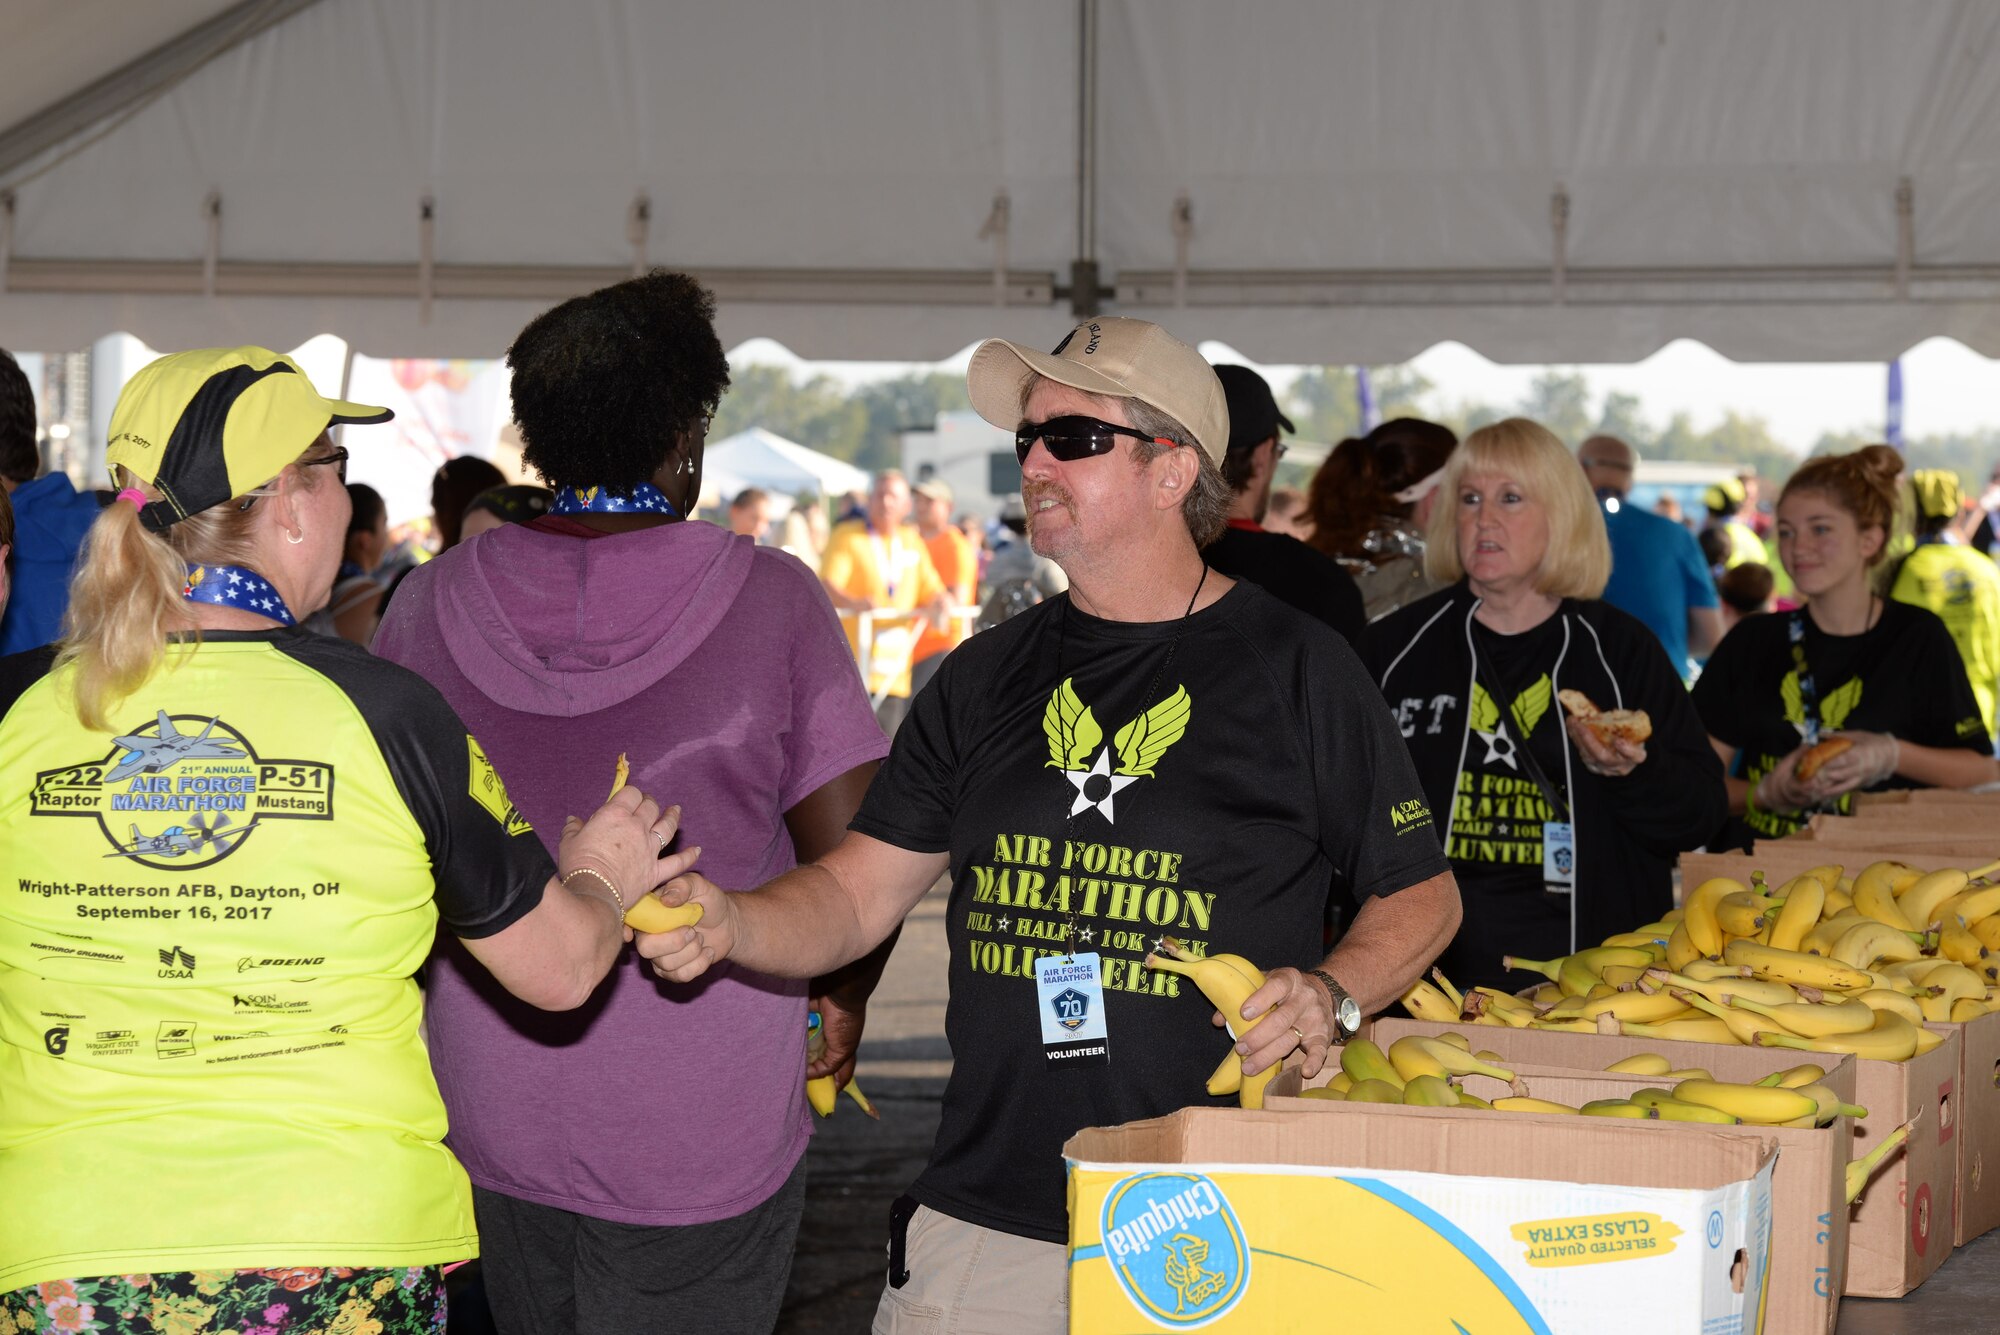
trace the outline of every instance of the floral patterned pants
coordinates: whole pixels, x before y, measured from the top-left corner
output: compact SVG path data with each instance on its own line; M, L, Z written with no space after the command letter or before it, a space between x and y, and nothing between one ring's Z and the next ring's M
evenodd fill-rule
M0 1294L0 1335L66 1335L70 1332L105 1332L111 1335L442 1335L446 1327L445 1286L439 1266L388 1269L306 1268L117 1275L43 1283Z

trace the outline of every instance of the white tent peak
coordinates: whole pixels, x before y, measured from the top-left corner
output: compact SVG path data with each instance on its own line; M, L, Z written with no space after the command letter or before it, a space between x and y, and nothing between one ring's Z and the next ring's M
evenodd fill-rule
M833 498L851 491L864 491L870 486L871 474L850 464L759 427L753 427L706 446L703 456L703 474L724 502L743 489L753 486L789 497L808 492Z

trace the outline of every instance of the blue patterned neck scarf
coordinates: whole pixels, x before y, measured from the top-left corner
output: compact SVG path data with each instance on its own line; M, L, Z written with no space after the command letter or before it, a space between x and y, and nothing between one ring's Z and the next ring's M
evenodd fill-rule
M648 513L680 518L680 512L657 487L646 482L632 487L630 497L617 495L603 487L577 488L567 487L557 490L550 513L560 515L588 512Z
M296 626L297 619L268 580L245 567L230 565L209 564L205 565L189 565L183 595L186 600L242 610L271 619L286 627Z

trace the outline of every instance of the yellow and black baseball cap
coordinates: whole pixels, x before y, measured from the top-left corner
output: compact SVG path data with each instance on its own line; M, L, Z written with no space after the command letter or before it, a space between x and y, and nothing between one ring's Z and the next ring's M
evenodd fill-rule
M112 417L106 459L112 469L122 466L158 491L161 498L142 507L139 518L153 532L263 486L306 451L331 424L381 424L394 418L390 409L324 398L294 359L263 348L202 349L161 357L142 368L122 391Z

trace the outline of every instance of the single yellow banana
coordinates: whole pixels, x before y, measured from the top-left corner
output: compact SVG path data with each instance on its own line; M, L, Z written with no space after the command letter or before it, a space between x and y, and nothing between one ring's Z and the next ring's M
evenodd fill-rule
M1401 1003L1412 1017L1419 1020L1442 1023L1455 1023L1461 1019L1461 1005L1455 1004L1439 989L1420 979L1401 997Z
M1827 1125L1843 1114L1855 1120L1866 1119L1868 1109L1847 1102L1829 1087L1819 1082L1795 1087L1797 1092L1813 1100L1817 1105L1817 1112L1807 1124L1821 1126Z
M1673 1098L1717 1109L1745 1122L1772 1125L1812 1116L1818 1111L1816 1101L1797 1090L1723 1082L1710 1079L1687 1079L1674 1085L1671 1091Z
M1458 1106L1492 1111L1492 1104L1459 1088L1457 1094L1459 1102Z
M1711 981L1704 981L1688 975L1681 975L1657 968L1650 971L1648 977L1657 984L1699 994L1715 1001L1720 1001L1726 996L1742 996L1769 1005L1783 1005L1799 1000L1799 992L1788 984L1734 975Z
M1358 1084L1374 1079L1388 1084L1399 1090L1404 1086L1404 1080L1384 1051L1373 1041L1365 1039L1353 1039L1341 1047L1340 1068Z
M1610 1015L1622 1021L1626 1020L1654 1023L1675 1019L1688 1013L1688 1005L1681 997L1667 991L1652 993L1629 991L1585 1003L1580 1013L1582 1018L1594 1019L1601 1015Z
M1436 1041L1448 1044L1459 1049L1464 1052L1471 1052L1471 1042L1464 1034L1453 1032L1448 1032L1436 1036Z
M1864 914L1901 931L1911 931L1917 929L1902 912L1896 900L1896 887L1908 888L1921 873L1900 863L1881 861L1866 867L1855 879L1852 895L1854 907Z
M1952 1003L1948 1015L1950 1021L1956 1023L1965 1023L1990 1013L1989 1005L1984 999L1960 998Z
M1745 940L1729 942L1724 951L1725 962L1749 969L1754 977L1825 989L1858 989L1867 987L1870 981L1866 972L1819 957L1783 950Z
M1539 1098L1523 1096L1508 1096L1492 1101L1491 1107L1497 1111L1552 1114L1575 1115L1580 1111L1577 1107Z
M1171 938L1164 938L1161 952L1148 953L1144 962L1151 969L1189 978L1224 1018L1233 1041L1243 1039L1268 1017L1268 1011L1246 1022L1241 1007L1266 980L1261 970L1242 956L1222 954L1192 959L1179 958L1180 944ZM1261 1109L1266 1085L1279 1071L1281 1063L1273 1062L1255 1075L1241 1074L1239 1061L1238 1097L1241 1108ZM1210 1082L1226 1084L1230 1057L1238 1056L1232 1049Z
M1492 1063L1461 1048L1426 1036L1409 1035L1395 1041L1387 1053L1391 1063L1406 1080L1414 1078L1406 1067L1414 1068L1417 1074L1428 1074L1445 1078L1475 1074L1511 1083L1516 1076L1512 1069Z
M1768 1075L1756 1083L1769 1087L1799 1088L1821 1082L1827 1073L1823 1067L1812 1063L1805 1063Z
M1724 896L1734 893L1747 892L1747 887L1734 879L1717 877L1704 882L1684 896L1682 923L1687 927L1689 939L1701 955L1713 957L1721 954L1724 942L1723 930L1716 917L1716 907Z
M1898 900L1898 908L1914 929L1921 931L1939 921L1939 912L1943 905L1966 889L1969 879L1962 869L1945 869L1920 876Z
M1352 1087L1353 1079L1343 1070L1337 1070L1324 1087L1330 1089L1336 1090L1343 1095Z
M1987 976L1989 951L1955 914L1940 923L1937 928L1937 953Z
M1970 927L2000 912L2000 884L1981 884L1972 885L1946 902L1939 912L1955 914Z
M1616 964L1605 966L1600 975L1604 983L1619 990L1627 990L1638 985L1648 972L1648 968Z
M1407 1106L1432 1107L1455 1107L1460 1102L1456 1090L1443 1078L1430 1075L1419 1075L1408 1082L1404 1088L1402 1102Z
M1232 1045L1206 1083L1206 1092L1211 1096L1222 1097L1232 1094L1240 1094L1243 1082L1243 1069L1240 1055Z
M1752 890L1730 892L1715 902L1714 911L1716 923L1725 935L1737 937L1753 937L1763 931L1769 917L1782 908L1782 901Z
M1842 935L1830 953L1830 959L1862 969L1871 969L1884 959L1896 962L1910 961L1921 957L1922 950L1909 932L1878 921L1863 921Z
M1665 1120L1726 1125L1740 1124L1740 1118L1721 1110L1679 1099L1665 1089L1651 1088L1637 1091L1629 1097L1632 1102L1652 1110L1657 1118Z
M1701 951L1695 946L1689 934L1686 922L1682 921L1676 925L1668 940L1664 961L1673 971L1686 973L1692 965L1703 958Z
M1640 1120L1651 1120L1656 1116L1652 1110L1624 1099L1600 1099L1585 1104L1578 1110L1582 1115Z
M1345 1101L1347 1097L1346 1089L1336 1090L1329 1086L1323 1086L1302 1090L1299 1097L1329 1101Z
M624 922L637 932L656 934L698 924L703 918L704 908L698 903L688 903L670 908L660 901L655 894L649 892L639 896L624 915Z
M1915 1031L1917 1039L1913 1055L1919 1056L1927 1054L1943 1044L1946 1036L1942 1033L1927 1027L1917 1027Z
M1605 1068L1607 1072L1645 1076L1661 1076L1672 1067L1669 1059L1659 1054L1641 1052L1617 1061Z
M1356 1081L1347 1093L1346 1101L1351 1103L1402 1104L1404 1091L1401 1087L1379 1079L1366 1079Z
M1779 949L1800 950L1805 934L1820 920L1825 900L1825 882L1810 873L1793 878L1784 891L1784 902L1772 921L1767 943Z
M1805 952L1829 956L1842 937L1851 929L1864 924L1884 926L1866 915L1850 910L1833 916L1825 916L1805 933L1800 949Z
M1664 951L1665 944L1672 931L1672 925L1656 924L1651 929L1643 928L1628 932L1615 934L1599 944L1609 946L1649 949L1658 948Z
M1845 1186L1846 1200L1850 1205L1857 1200L1882 1162L1906 1142L1916 1119L1887 1134L1881 1143L1860 1158L1850 1162L1845 1169Z
M1623 1036L1654 1038L1665 1040L1731 1044L1738 1042L1729 1027L1720 1020L1710 1017L1671 1020L1655 1024L1621 1022L1620 1031Z
M835 1076L829 1075L807 1079L805 1083L808 1102L818 1116L824 1118L833 1115L839 1094L835 1086ZM819 1013L811 1010L808 1014L807 1052L808 1064L819 1059L825 1052L825 1039ZM879 1113L861 1090L856 1081L851 1077L844 1090L870 1118L879 1120Z
M1701 983L1724 981L1749 977L1749 971L1741 967L1704 959L1696 959L1678 972L1679 976Z
M1827 888L1825 902L1822 908L1822 917L1833 916L1852 910L1851 881L1841 877L1836 883Z
M1917 1000L1912 996L1897 990L1885 988L1872 988L1857 994L1855 999L1872 1010L1881 1011L1894 1011L1912 1024L1922 1024L1925 1017Z
M614 780L609 796L614 796L628 784L630 769L627 754L622 752L618 755L615 765Z
M1742 997L1729 999L1730 1005L1774 1021L1793 1033L1805 1037L1823 1037L1863 1033L1873 1029L1877 1012L1858 1001L1797 1002L1778 1006L1767 1006Z
M1875 1025L1868 1033L1810 1038L1769 1032L1758 1034L1756 1041L1757 1046L1794 1048L1798 1050L1850 1054L1871 1060L1906 1061L1919 1050L1919 1035L1926 1032L1892 1011L1876 1012Z
M831 1117L837 1105L838 1093L833 1076L824 1076L806 1080L806 1091L809 1104L817 1115L823 1118Z
M1713 1079L1711 1073L1703 1068L1686 1068L1677 1070L1670 1070L1664 1074L1662 1078L1674 1082L1691 1079Z
M1732 1005L1726 1005L1696 993L1683 993L1693 1007L1713 1017L1728 1027L1733 1041L1745 1045L1754 1044L1756 1033L1774 1029L1789 1033L1777 1022Z
M1989 915L1974 921L1968 920L1970 930L1978 940L1990 950L2000 951L2000 915Z

